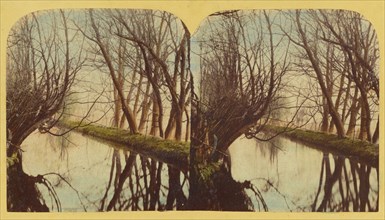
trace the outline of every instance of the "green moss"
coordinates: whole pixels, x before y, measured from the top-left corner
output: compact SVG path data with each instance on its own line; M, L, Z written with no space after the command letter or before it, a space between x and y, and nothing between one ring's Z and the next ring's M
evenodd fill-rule
M171 165L175 165L182 170L187 170L188 166L189 148L189 143L171 140L166 140L156 137L137 134L130 134L129 131L121 129L94 125L85 125L84 123L79 127L79 122L69 121L60 121L59 126L70 128L75 127L77 128L75 130L82 133L114 144L116 147L125 148L153 158Z
M219 162L214 162L216 163L202 164L198 164L197 167L196 165L199 176L199 181L206 183L212 180L212 176L214 173L219 171L221 163Z
M6 163L8 169L10 167L17 163L19 163L19 160L17 156L17 152L14 152L11 157L6 156L8 157L6 157Z
M347 137L341 138L334 134L330 134L326 133L307 130L296 129L292 131L284 132L283 135L296 141L302 142L315 148L328 150L344 154L344 155L354 157L376 166L378 165L378 160L379 150L377 146L373 144L366 141L348 138ZM277 133L278 132L282 132L286 129L282 127L272 126L266 126L265 130L269 132Z

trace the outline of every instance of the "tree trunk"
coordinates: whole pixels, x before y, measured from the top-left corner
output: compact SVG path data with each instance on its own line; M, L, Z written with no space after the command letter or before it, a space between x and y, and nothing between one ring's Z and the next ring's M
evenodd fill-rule
M181 141L182 139L182 123L183 125L182 119L183 115L183 111L181 112L179 112L179 109L178 111L175 118L176 127L175 130L175 138L177 141Z
M372 138L372 143L377 143L379 139L379 120L378 118L375 131Z
M30 176L23 172L21 161L22 161L21 154L19 154L18 159L19 161L12 165L7 168L7 210L10 212L48 212L49 209L45 203L41 199L41 195L36 185L37 183L41 183L37 177Z
M358 113L359 110L361 105L358 96L358 89L356 86L352 102L350 109L350 118L348 128L346 134L348 136L352 137L353 135L354 130L356 125L356 120Z
M114 127L118 127L120 123L119 123L121 108L121 102L116 90L114 86L113 93L114 91L114 116L113 125Z
M186 128L185 133L186 131L185 136L185 141L187 142L189 139L190 129L189 131L190 125L190 119L187 109L186 110L186 106L184 110L186 117L186 126L185 130Z
M340 81L339 88L337 96L335 103L335 107L338 111L340 104L343 91L343 86L345 78L345 75L342 74L340 77ZM334 122L332 119L330 122L329 129L329 133L333 133L334 131ZM342 115L342 118L344 114L344 110L341 115ZM342 123L345 121L341 118Z
M149 81L146 87L146 90L144 98L142 102L142 110L139 125L138 131L142 133L144 129L145 125L147 121L149 110L151 106L153 101L150 98L149 100L150 94L150 85Z
M362 93L361 91L361 121L360 130L359 139L364 140L371 142L371 138L370 124L371 120L370 111L370 107L368 103L367 98L366 92Z
M137 90L135 97L135 99L133 108L133 112L135 117L135 119L138 111L139 105L139 100L142 88L142 85L143 77L141 74L139 80L137 87L138 87ZM142 109L143 111L143 108Z
M175 127L175 108L173 104L171 109L169 118L165 132L165 137L166 139L170 139L173 131L174 131Z
M326 98L323 97L322 100L323 106L322 104L323 108L322 120L321 129L322 132L326 132L328 131L329 123L329 108L327 103Z
M346 90L345 97L343 105L342 114L342 119L341 119L343 123L345 123L347 116L347 115L346 111L348 102L350 95L351 84L351 80L349 77L348 82L347 88Z
M153 97L153 104L152 117L152 121L151 126L150 135L157 136L159 133L159 121L158 123L159 117L159 109L158 102L154 100L157 98Z
M151 84L153 89L153 98L154 102L153 103L153 107L157 112L158 119L155 120L159 123L156 125L152 124L152 130L156 126L159 131L160 136L162 137L164 136L163 131L163 108L161 94L159 89L158 80L158 76L156 75L160 75L158 68L156 68L152 71L150 62L147 56L146 50L144 46L140 44L139 43L139 47L143 57L145 66L145 71L144 71L147 77L147 78ZM154 121L154 117L153 120L151 121Z
M357 107L353 107L352 105L351 109L350 118L348 128L346 134L346 135L350 137L354 137L354 131L356 126L357 120L356 120L358 113L358 112L360 108L360 103L358 103Z

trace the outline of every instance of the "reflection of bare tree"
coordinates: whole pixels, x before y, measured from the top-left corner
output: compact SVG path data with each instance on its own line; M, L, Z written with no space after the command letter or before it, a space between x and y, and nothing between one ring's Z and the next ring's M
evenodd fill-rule
M162 162L159 162L134 153L125 153L125 164L123 170L120 162L122 154L119 150L114 150L110 174L105 193L100 202L99 211L108 210L106 211L117 210L162 210L183 209L187 199L183 191L186 182L186 178L181 183L181 171L167 165L167 172ZM162 177L167 179L167 173L169 178L168 181L162 183Z
M175 200L177 209L182 209L186 203L187 199L182 190L180 179L180 171L170 166L168 166L169 182L169 192L168 192L166 208L167 210L171 210L173 207Z
M136 154L132 153L131 152L129 156L126 160L126 164L125 167L119 177L118 183L116 187L115 188L114 194L112 198L107 207L108 212L109 211L113 209L118 201L120 195L123 189L123 185L126 180L130 175L132 171L133 166L135 162L136 156Z
M150 194L150 203L149 210L155 210L156 205L157 203L160 204L159 197L160 188L161 182L161 177L162 163L158 163L157 162L152 160L151 162L150 169L150 184L149 188ZM158 168L157 165L157 163L158 164Z
M311 207L313 211L360 211L378 211L378 198L370 198L371 190L369 182L370 174L372 167L365 164L361 164L352 160L349 161L350 165L350 171L346 165L344 156L333 156L334 170L332 170L332 164L329 157L329 153L324 153L321 169L319 187L315 197L314 202ZM374 200L376 204L369 204ZM322 199L319 204L318 198ZM323 199L319 197L323 195Z
M109 181L106 188L106 191L102 199L101 200L101 206L99 210L103 210L108 194L109 191L113 180L114 170L116 166L116 173L114 185L116 188L117 181L119 177L118 176L118 175L120 172L121 167L120 162L120 155L118 150L116 149L114 149L112 157L112 163L110 172Z
M279 146L282 146L282 139L276 138L274 139L273 139L268 142L256 140L256 145L259 150L264 157L269 157L270 163L272 164L278 160L278 153L284 150Z

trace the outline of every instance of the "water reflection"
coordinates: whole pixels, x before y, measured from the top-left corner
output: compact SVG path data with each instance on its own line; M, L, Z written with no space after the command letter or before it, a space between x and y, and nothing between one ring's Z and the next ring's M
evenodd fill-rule
M114 150L109 182L108 183L103 198L101 199L99 211L113 211L130 210L134 211L143 210L164 210L183 209L186 202L186 197L183 191L183 187L186 183L186 177L181 181L181 172L173 167L167 165L168 178L168 182L162 184L162 179L163 163L144 157L135 153L128 154L128 152L124 152L125 165L122 171L120 160L120 155L118 150ZM167 191L166 201L161 201L163 193L164 197Z
M378 172L378 168L372 167L356 160L339 155L334 155L328 152L322 152L284 138L276 138L274 143L262 142L258 142L244 138L239 138L229 149L231 157L231 173L235 180L242 182L249 182L260 190L269 211L316 211L320 212L341 211L378 211L379 194L378 191L379 185ZM259 202L255 197L253 191L246 189L246 191L256 206Z
M373 191L370 185L370 174L373 169L377 174L377 170L367 165L358 163L357 161L347 159L342 156L333 156L334 164L334 170L331 169L331 161L328 153L324 153L324 155L321 166L320 179L319 187L315 196L314 202L312 206L312 211L378 211L378 191Z
M167 210L184 209L187 200L188 184L187 175L175 168L163 163L132 152L121 150L73 132L63 143L62 137L53 137L36 133L24 143L23 168L31 175L51 173L56 175L46 175L47 179L51 182L59 198L62 211L108 211L131 210ZM51 211L56 211L55 205L50 199L50 195L44 187L40 187L46 202ZM65 151L58 151L59 145L64 143L68 144Z
M189 183L188 175L174 167L133 152L126 151L73 132L67 137L54 137L37 133L27 139L23 147L23 168L27 174L35 176L42 173L55 191L55 196L44 187L39 187L50 211L108 211L131 210L182 210L196 208L208 210L243 211L378 211L379 185L378 168L342 156L316 150L283 138L277 138L271 143L266 142L262 143L240 137L229 149L230 158L226 159L220 170L212 178L210 188L206 185L201 188L200 203L191 207L188 191Z

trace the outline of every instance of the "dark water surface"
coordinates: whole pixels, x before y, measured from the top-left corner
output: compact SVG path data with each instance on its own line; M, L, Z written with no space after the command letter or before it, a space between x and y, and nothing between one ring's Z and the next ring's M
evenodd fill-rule
M25 172L31 175L45 174L60 200L61 211L144 210L184 209L187 202L189 185L188 175L171 166L140 155L132 152L115 148L107 143L101 142L74 132L65 138L36 133L30 136L23 144L23 165ZM260 142L242 137L235 141L229 149L231 157L231 175L238 182L250 181L255 190L249 188L245 189L256 211L263 210L263 202L267 207L269 211L378 211L379 189L378 169L345 157L314 149L281 137L276 138L271 142ZM45 187L39 186L46 203L52 211L57 211L57 206L54 197ZM254 194L257 189L263 197L263 201Z

